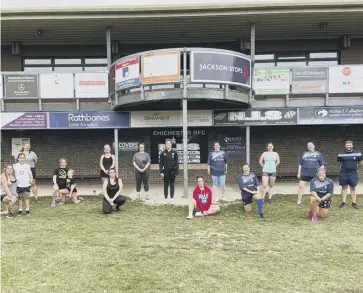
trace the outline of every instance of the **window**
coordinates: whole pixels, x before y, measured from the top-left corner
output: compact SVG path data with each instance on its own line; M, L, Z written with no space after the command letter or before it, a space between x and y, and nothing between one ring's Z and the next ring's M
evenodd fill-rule
M69 73L86 71L89 72L107 72L107 58L85 58L74 57L70 58L24 58L23 63L23 71L30 72L71 72Z
M322 66L331 66L339 64L339 52L335 51L329 51L325 52L278 52L271 54L257 54L255 57L255 67L258 68L282 67L286 67L293 68L291 67Z

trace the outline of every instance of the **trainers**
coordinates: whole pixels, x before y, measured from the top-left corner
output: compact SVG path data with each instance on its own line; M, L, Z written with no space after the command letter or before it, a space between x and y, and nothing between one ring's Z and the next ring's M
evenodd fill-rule
M30 214L31 216L30 211L26 211L26 216L30 216Z
M66 203L62 201L61 202L60 200L59 205L64 205Z
M10 212L8 212L6 216L6 218L15 218L15 216Z
M312 216L312 217L311 221L316 224L317 222L318 224L318 219L317 215L316 215Z
M342 208L346 207L347 206L345 202L342 202L339 207Z
M22 211L19 210L18 212L18 216L22 216Z
M297 205L300 206L302 206L302 202L301 201L297 201Z
M260 219L260 220L264 220L264 214L260 214L258 215Z
M149 200L149 198L148 194L146 194L144 195L145 199L145 200Z
M56 203L54 201L51 203L51 207L54 208L56 207Z
M194 216L197 217L201 217L202 215L203 214L199 211L197 212L196 212Z
M356 204L358 203L352 203L352 208L357 209L359 209L358 205Z

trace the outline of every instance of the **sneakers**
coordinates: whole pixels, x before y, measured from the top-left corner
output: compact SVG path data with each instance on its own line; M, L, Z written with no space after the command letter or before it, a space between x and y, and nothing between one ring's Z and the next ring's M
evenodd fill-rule
M149 200L149 197L147 193L144 194L145 200Z
M6 218L15 218L15 216L10 212L8 212L6 216Z
M19 210L18 212L18 216L22 216L22 210Z
M300 206L302 206L302 202L301 201L297 201L297 205Z
M342 202L339 207L342 208L344 208L348 205L344 202Z
M264 214L258 214L260 220L264 220L265 218L264 219Z
M26 211L26 216L30 216L30 214L31 216L30 211Z
M357 209L359 209L358 205L356 204L358 203L352 203L352 208Z
M318 224L318 219L317 215L313 215L311 221L316 224L317 222Z
M203 214L199 211L195 213L195 217L201 217L202 215Z
M56 207L56 202L54 200L51 204L51 207L54 208Z
M185 218L188 219L193 219L193 215L189 215Z

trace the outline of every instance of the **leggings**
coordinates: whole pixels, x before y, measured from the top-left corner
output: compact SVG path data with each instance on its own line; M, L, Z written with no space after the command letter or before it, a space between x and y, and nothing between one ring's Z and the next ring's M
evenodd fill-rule
M104 198L103 199L102 210L103 214L110 214L112 211L112 207L108 201ZM122 206L126 201L126 197L120 195L115 199L113 200L114 204L116 204L116 210L120 211L119 210L120 206Z
M144 187L145 192L148 192L149 190L149 172L146 171L142 173L138 171L135 171L136 185L136 191L140 193L142 182Z
M164 172L164 196L166 200L168 196L168 187L170 183L170 197L172 198L174 197L174 193L175 187L174 188L176 173L175 175L175 171L170 171L170 170Z

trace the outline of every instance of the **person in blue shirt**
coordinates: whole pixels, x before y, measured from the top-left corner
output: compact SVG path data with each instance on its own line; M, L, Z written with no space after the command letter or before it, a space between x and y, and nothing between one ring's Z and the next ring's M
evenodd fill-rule
M334 192L334 184L332 180L326 177L326 171L324 167L319 167L317 177L312 180L310 184L310 192L309 217L313 223L317 223L318 217L322 218L326 218L328 215L328 210L331 205L331 197Z
M208 165L208 175L212 176L213 193L216 197L215 202L219 202L220 198L222 201L224 198L226 180L227 168L227 164L228 162L226 153L224 151L220 150L220 146L219 142L214 142L214 151L209 154L207 163Z
M264 220L264 216L263 203L264 203L261 192L259 187L260 183L255 173L250 172L250 167L247 163L243 165L243 173L238 176L238 184L241 191L242 199L244 207L244 211L249 214L252 210L252 203L253 199L255 199L260 219Z
M343 187L341 192L342 198L342 203L340 204L340 208L346 207L346 202L348 186L350 187L350 194L352 202L352 206L354 209L358 209L358 206L356 202L356 187L358 183L358 168L363 165L362 154L361 152L354 149L352 141L349 140L345 142L345 150L339 153L337 159L340 164L340 168L339 185Z
M308 142L307 147L308 151L303 152L298 160L299 167L298 165L298 171L297 178L299 179L298 192L298 198L297 205L302 206L302 199L306 185L309 182L316 177L317 168L324 167L325 161L323 155L319 152L315 150L315 146L313 142Z

